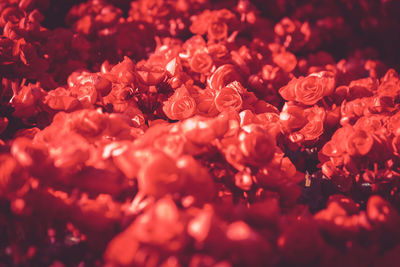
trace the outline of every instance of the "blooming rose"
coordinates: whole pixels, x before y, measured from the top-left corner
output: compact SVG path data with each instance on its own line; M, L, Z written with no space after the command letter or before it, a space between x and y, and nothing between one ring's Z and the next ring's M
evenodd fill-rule
M107 125L107 116L98 110L90 110L86 109L71 113L65 117L70 118L65 122L71 130L79 134L88 139L96 140L99 136L105 129Z
M169 119L176 120L182 120L190 117L195 114L196 108L196 103L192 96L189 93L185 86L181 86L183 87L178 88L174 93L168 100L163 103L163 110L166 115Z
M234 66L230 64L226 64L221 66L208 78L208 83L209 87L215 90L219 90L231 82L236 81L242 82L242 77Z
M372 98L359 98L361 99L357 99L347 102L348 101L343 101L340 109L341 115L340 124L343 125L350 123L354 123L354 120L361 116L366 112L368 111L368 107L372 106Z
M216 43L214 44L209 44L207 47L208 52L215 62L222 62L226 61L229 57L229 51L226 46L222 43Z
M250 172L243 171L241 172L236 173L235 178L235 185L239 188L245 191L246 191L250 190L253 184L253 179Z
M397 73L394 69L389 69L385 75L381 80L381 84L379 85L378 90L379 95L392 97L394 98L399 96L400 92L400 86L399 88L400 82L399 76Z
M282 111L280 114L280 122L283 130L290 133L291 132L299 130L307 124L307 120L306 115L303 108L300 107L292 103L287 102L282 109Z
M216 138L220 138L228 131L229 127L229 118L222 113L220 115L214 118L208 118L197 116L188 119L182 122L181 128L186 138L192 142L196 144L205 145L203 144L208 144Z
M62 87L59 87L55 89L48 92L49 93L45 96L44 103L46 104L52 109L56 110L71 111L77 107L79 106L79 102L76 98L71 96L69 91Z
M200 51L199 51L192 56L190 60L190 66L193 71L199 73L208 73L211 69L213 62L212 58L211 57L208 53Z
M54 165L59 168L72 169L76 169L80 168L85 161L89 159L89 147L87 141L81 136L75 133L64 132L49 144L49 154L50 158L54 161Z
M284 52L280 53L277 53L273 55L273 59L274 63L284 70L285 72L289 72L293 71L296 67L297 63L297 59L295 55L289 52Z
M205 49L207 45L205 40L202 36L198 35L195 35L193 36L187 40L185 42L182 46L182 49L186 52L182 54L180 54L180 57L184 56L184 58L189 58L193 56L197 51L200 51ZM206 28L205 31L207 30Z
M143 83L147 85L156 85L160 83L165 78L166 72L164 68L154 65L150 65L152 66L142 66L138 67L137 72L139 80Z
M348 137L352 134L354 130L351 126L347 125L346 126L339 128L333 135L330 141L326 142L321 151L325 156L332 157L338 157L343 155L346 151L346 141Z
M322 108L316 106L306 110L305 112L307 115L308 122L303 128L299 130L299 133L301 133L306 141L310 140L314 140L320 136L322 135L324 128L325 112L326 111Z
M183 218L181 216L178 208L170 197L166 196L158 201L149 209L143 214L138 217L134 222L134 230L136 238L140 241L144 243L161 246L165 249L172 251L180 249L184 242L184 230L185 230Z
M179 175L179 170L176 165L175 160L165 154L161 152L156 152L151 154L151 157L149 157L147 162L141 168L138 175L138 183L139 189L144 193L157 197L161 197L168 193L179 192L182 187L184 182Z
M324 124L326 116L326 112L323 108L316 106L309 108L305 109L292 103L286 102L284 106L280 115L280 123L282 127L283 132L289 134L289 139L294 143L299 143L304 141L308 141L317 140L318 137L322 135L324 128Z
M384 200L381 196L373 195L368 199L366 211L367 212L367 216L370 222L375 225L382 225L392 227L397 227L400 218L398 213L392 206L388 201Z
M324 96L329 95L333 92L335 85L335 80L333 72L323 71L322 72L314 73L306 77L293 78L287 85L278 90L279 92L284 99L290 101L296 101L306 105L313 105L323 98Z
M197 110L197 111L199 115L210 116L214 116L218 114L218 108L217 110L214 98L215 99L216 92L212 89L208 87L206 89L197 91L193 96L196 102Z
M92 105L96 103L98 96L97 92L94 86L95 85L89 84L91 83L87 83L84 85L78 85L74 87L70 88L70 95L76 97L83 106L88 108L92 106Z
M388 121L387 126L386 126L389 131L395 135L400 135L400 112L398 112L396 113L390 117Z
M380 115L376 114L374 114L370 115L364 116L357 120L358 121L354 124L354 128L359 129L361 129L377 137L379 137L383 140L387 139L387 137L390 134L388 130L385 126L385 125L389 125L387 123L387 116Z
M201 14L194 16L192 16L193 23L191 25L189 29L193 34L197 34L202 35L206 33L208 28L209 22L212 16L212 14L210 10L206 10L201 13Z
M215 99L215 104L217 109L221 112L225 110L232 109L236 111L240 110L242 106L242 98L238 91L231 87L225 87L223 88L217 92Z
M0 197L7 195L9 195L19 189L23 185L25 181L28 177L26 173L23 172L23 170L17 160L9 154L0 154Z
M222 21L218 20L215 20L210 23L208 27L208 39L215 40L222 40L226 38L228 34L228 27L226 23Z
M183 155L176 160L176 165L179 169L180 178L183 182L183 186L179 193L183 196L187 196L192 197L194 202L208 202L214 197L215 191L215 185L207 169L203 167L200 163L191 156L187 155Z
M184 147L186 142L185 137L181 134L166 134L168 135L163 135L160 137L154 140L154 147L155 147L171 157L174 158L178 157L183 154Z
M367 97L372 96L374 91L376 91L378 86L378 81L375 79L368 77L370 78L365 78L357 80L352 81L348 86L348 90L346 99L350 101L351 100L358 98Z
M133 82L134 80L134 74L135 66L133 62L130 58L124 56L124 60L112 67L107 76L107 80L108 79L113 82L117 82L125 84L129 84Z
M11 101L11 103L15 109L14 116L21 117L30 117L38 113L38 106L37 104L42 98L46 93L43 89L33 84L29 84L28 86L23 86L14 96Z
M259 126L255 124L251 124L243 127L243 131L239 134L238 138L240 151L243 155L245 160L249 163L256 166L260 166L268 163L272 158L275 152L275 147L274 140L269 136L268 132Z
M374 141L373 137L367 132L366 131L361 129L356 129L352 134L347 137L347 142L346 144L348 153L353 156L355 155L359 155L361 156L367 154L371 149L373 145Z
M75 79L71 77L72 75L68 78L68 82L70 86L71 87L78 84L83 85L87 84L88 83L94 86L97 92L98 92L103 96L105 96L109 94L111 90L112 86L111 82L107 79L101 75L93 73L89 73L84 71L80 73L81 74L75 72L75 74L79 74L75 77Z
M51 162L49 158L48 151L47 147L43 144L34 143L29 139L25 137L19 137L13 141L11 148L11 153L21 166L25 167L33 175L41 178L43 174L45 177L49 177Z

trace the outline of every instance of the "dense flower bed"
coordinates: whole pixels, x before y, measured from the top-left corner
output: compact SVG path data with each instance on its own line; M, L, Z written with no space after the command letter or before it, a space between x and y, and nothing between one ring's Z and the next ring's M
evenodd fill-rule
M120 1L91 0L87 1L9 0L0 3L0 75L0 266L162 266L166 267L235 266L358 266L365 267L396 266L400 253L400 88L398 38L400 4L396 0L353 1L349 0L297 1L292 0L260 1L155 0Z

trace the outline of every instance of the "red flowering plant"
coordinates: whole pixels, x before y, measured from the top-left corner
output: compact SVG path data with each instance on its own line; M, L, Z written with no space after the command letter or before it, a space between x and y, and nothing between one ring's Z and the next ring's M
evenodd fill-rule
M103 1L89 1L89 2L74 6L69 12L66 19L69 25L73 25L74 30L83 34L88 35L92 34L96 31L99 32L108 28L112 28L118 21L122 14L121 10L112 5L107 5L107 3Z
M306 77L295 78L291 80L288 84L280 89L279 92L284 99L288 101L295 101L305 105L313 105L324 98L326 96L332 94L335 88L335 78L333 73L325 71L317 73L310 74Z
M193 97L196 102L197 112L197 114L204 116L216 116L219 112L216 106L216 104L214 100L215 99L216 91L208 87L203 90L199 90L195 91L192 93Z
M290 102L286 102L280 114L280 122L282 129L283 133L288 134L288 137L291 142L300 144L315 143L318 139L324 132L324 124L326 116L326 112L323 108L316 106L309 108L304 108L300 106L294 104Z
M355 177L356 181L363 181L371 184L374 190L380 190L381 184L391 182L397 179L398 175L393 164L395 149L393 145L396 141L397 134L393 134L393 129L390 121L396 121L396 115L391 115L394 107L393 96L382 96L375 85L372 89L368 89L364 92L372 96L364 97L365 93L358 98L347 103L343 101L341 112L342 114L341 123L343 127L338 129L332 137L332 139L325 144L321 151L322 170L325 175L332 178L338 175L346 177L346 181L350 181ZM325 161L324 157L328 157L329 161ZM366 90L362 88L358 90Z
M236 81L241 82L242 80L241 74L239 72L235 66L230 64L225 64L216 69L213 74L209 77L207 81L208 85L211 89L218 90L219 90L227 85L231 82Z
M0 73L0 227L4 228L0 250L0 262L7 266L195 266L364 266L394 265L399 255L400 234L399 230L400 132L398 53L399 42L394 35L399 25L396 1L322 1L320 5L308 0L294 5L294 1L209 1L205 0L153 1L77 1L16 0L0 3Z
M113 264L125 265L136 264L140 265L153 264L159 264L164 255L176 254L180 252L188 241L185 232L185 227L187 223L187 219L180 211L172 199L168 197L164 197L155 203L151 208L141 215L123 232L114 238L110 243L107 248L105 256L107 261ZM159 251L153 251L152 247L157 247ZM148 257L142 257L145 255L151 255Z
M192 17L192 24L190 27L190 31L194 34L204 35L207 34L207 39L211 42L225 41L228 38L229 34L237 29L239 25L239 22L235 14L225 8L220 10L216 10L210 11L211 10L206 10L200 14Z
M142 1L131 2L128 19L135 21L145 21L152 25L155 25L157 36L163 36L167 35L175 37L180 37L187 33L190 22L189 18L193 14L208 6L208 1L194 1L184 0L174 4L170 3L167 1Z
M15 116L23 118L28 118L37 115L41 109L39 104L42 100L42 99L47 93L41 88L37 85L29 84L21 87L14 95L11 100L11 103L16 109L14 113Z
M163 105L163 110L166 115L169 119L176 120L180 120L188 118L195 114L196 110L196 104L195 100L191 96L185 86L181 86L180 88L176 89L174 93Z
M294 21L289 18L285 17L280 22L275 25L274 30L276 35L280 38L282 43L285 47L289 48L294 51L296 51L304 47L310 39L311 32L310 31L310 27L308 22L301 23L300 21L296 20Z

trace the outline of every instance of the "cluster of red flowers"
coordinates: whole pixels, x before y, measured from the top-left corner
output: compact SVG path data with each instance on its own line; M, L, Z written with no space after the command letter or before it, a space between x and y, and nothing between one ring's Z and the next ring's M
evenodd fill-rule
M358 266L363 267L396 266L400 251L400 78L384 51L391 47L378 45L361 45L370 35L355 35L361 30L368 34L377 28L385 32L400 25L396 15L389 11L398 7L394 0L365 2L324 0L320 7L312 1L304 1L298 6L291 0L269 1L267 12L258 1L251 1L161 0L116 1L94 0L70 3L63 28L44 27L49 10L62 14L55 2L43 0L11 0L0 3L0 75L0 266L103 266L112 267L135 266L193 267L208 266ZM361 20L355 23L345 13L354 11Z

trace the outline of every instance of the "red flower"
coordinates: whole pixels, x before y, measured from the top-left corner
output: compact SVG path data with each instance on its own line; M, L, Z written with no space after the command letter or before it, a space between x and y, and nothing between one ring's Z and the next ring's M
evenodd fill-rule
M168 135L163 135L158 138L154 140L154 147L162 151L171 157L176 158L182 155L184 150L185 142L186 142L185 137L181 134L166 134Z
M9 196L16 192L20 188L21 188L28 177L27 173L24 172L21 167L17 160L13 158L10 154L0 154L0 197Z
M306 77L294 78L285 86L280 89L279 88L279 92L284 99L290 101L296 101L306 105L312 105L316 103L323 98L323 97L332 93L335 87L335 80L333 72L323 71L322 72L310 74L310 75Z
M131 84L134 80L134 74L135 66L133 62L130 58L124 56L124 60L116 65L112 67L112 68L107 76L112 82L117 82L125 84Z
M324 128L324 124L326 116L326 112L323 108L316 106L306 109L305 109L290 102L286 102L284 106L280 115L280 123L282 127L283 132L289 135L289 139L294 143L301 143L307 141L314 141L318 139L318 137L322 135Z
M183 155L177 159L176 164L179 169L180 179L183 184L182 188L180 188L180 195L184 197L184 196L191 197L195 203L201 203L208 202L214 197L215 191L215 185L207 169L202 166L191 156L187 155Z
M371 105L372 101L372 98L363 98L359 99L356 99L352 101L349 102L343 101L341 107L341 115L340 124L343 125L350 123L351 124L359 117L360 117L365 113L367 112L367 108L373 106Z
M219 112L214 101L216 93L215 90L212 89L208 87L206 89L197 91L197 93L193 95L194 98L196 102L197 110L199 115L210 116L214 116L218 114Z
M190 27L190 31L194 34L197 34L202 35L206 33L208 29L209 22L213 15L212 14L210 10L206 10L201 13L201 14L194 16L193 15L191 19L193 21Z
M81 136L77 134L69 132L63 132L57 136L53 141L52 139L49 145L49 156L53 159L55 167L74 170L78 170L89 158L89 148L87 140Z
M74 110L75 108L79 106L79 101L74 97L70 96L70 92L66 90L66 89L62 87L59 87L55 89L50 91L49 91L47 95L45 96L44 103L48 105L51 109L57 110L70 111Z
M83 109L85 110L76 111L70 114L67 114L67 119L64 123L68 125L69 129L79 134L88 139L92 139L96 140L100 135L106 128L107 122L107 118L105 114L98 110L93 110Z
M91 73L84 71L80 72L75 72L70 75L68 79L68 83L70 87L72 87L76 85L84 85L88 83L89 84L93 85L98 92L103 96L105 96L109 94L111 90L112 86L111 82L107 79L103 77L103 76L96 73Z
M152 153L151 157L149 157L147 162L141 168L138 175L138 181L139 189L143 192L152 196L161 197L169 193L180 192L184 182L185 182L179 175L179 170L174 160L170 157L165 154L160 152L155 152L157 153Z
M303 136L305 141L314 140L316 139L323 134L325 117L325 111L323 108L317 107L316 106L309 109L305 110L305 113L307 116L308 123L301 129L299 131Z
M284 131L291 133L291 132L299 130L307 124L307 120L306 115L303 108L300 107L292 103L288 102L287 102L282 109L282 111L280 114L280 122Z
M229 127L229 121L227 117L224 113L220 113L222 114L215 118L208 118L197 116L188 119L182 122L181 128L186 138L192 142L196 144L205 145L203 144L208 144L216 138L220 138L228 131Z
M207 73L210 71L213 64L213 61L210 55L207 54L209 53L203 52L197 52L191 57L190 62L190 66L191 68L194 72L206 74Z
M96 102L98 97L98 94L95 88L92 84L88 83L87 83L83 85L79 85L72 88L70 88L70 94L78 99L79 101L84 107L89 108L93 106Z
M156 85L160 83L160 82L164 80L166 73L165 69L159 66L153 65L149 66L141 66L137 68L138 77L143 84L150 85ZM127 77L126 79L129 80L131 74L128 72L126 73Z
M354 131L354 129L350 126L345 126L341 128L340 128L335 132L330 141L327 142L323 147L321 151L323 154L329 157L337 157L341 156L345 153L347 149L347 145L346 143L347 139Z
M182 120L190 117L195 114L196 108L196 103L192 96L189 93L185 86L181 86L183 87L178 88L174 93L167 101L163 103L163 110L167 117L173 120Z
M12 98L11 102L15 109L14 115L18 117L23 117L25 118L33 116L38 113L38 103L46 93L43 89L35 85L31 84L27 86L23 86L17 94Z
M297 59L295 55L289 52L280 52L282 53L277 53L273 54L273 60L276 65L277 65L286 72L290 72L294 70L296 67L297 63Z
M400 135L400 112L397 112L389 118L386 128L393 134L397 136L398 135Z
M242 104L242 98L238 91L231 87L225 87L223 88L217 92L215 99L215 103L216 107L220 112L231 109L237 111L241 110Z
M230 64L226 64L221 66L208 78L208 84L210 88L215 90L219 90L224 87L228 84L234 81L242 82L242 77L234 66Z
M373 195L368 199L367 206L366 210L369 221L374 225L379 225L393 227L397 227L400 218L398 213L391 205L391 204L378 195Z
M353 99L372 96L373 94L377 89L378 85L378 81L375 79L368 77L370 78L365 78L353 81L348 85L347 100L351 100Z
M215 20L211 22L208 27L208 39L210 40L214 40L218 41L219 40L223 40L227 38L228 32L228 27L226 23L220 20Z
M360 156L365 155L370 151L374 143L373 137L367 132L365 130L357 129L351 134L347 137L347 151L350 155L354 156L356 155Z
M295 22L293 22L290 18L284 17L280 22L275 25L274 29L275 33L279 36L283 36L289 34L291 34L295 32L296 28Z
M275 152L275 144L273 139L269 136L268 132L259 126L254 124L250 124L243 127L243 131L239 134L238 138L239 144L239 148L245 159L248 163L257 166L261 166L267 164L272 158Z
M381 96L388 96L393 98L398 97L398 96L400 92L400 80L398 75L396 71L392 69L389 69L385 75L381 80L381 83L378 88L378 94Z
M250 190L253 184L253 178L249 172L243 171L241 172L236 173L235 178L235 185L239 188L245 191L246 191Z

